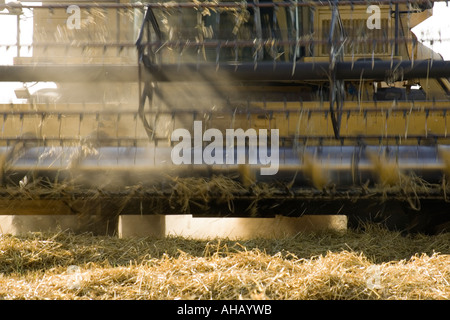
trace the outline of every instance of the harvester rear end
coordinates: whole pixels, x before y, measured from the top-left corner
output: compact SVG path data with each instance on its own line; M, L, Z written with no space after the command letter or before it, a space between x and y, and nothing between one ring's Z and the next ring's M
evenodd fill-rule
M73 14L65 4L46 4L41 5L8 8L20 10L32 10L35 21L31 57L16 57L14 64L2 67L1 81L23 81L26 103L2 106L1 162L2 166L2 202L6 208L39 207L54 214L98 215L109 220L124 214L189 214L208 217L272 217L276 215L295 216L322 214L346 214L352 226L361 220L382 221L403 230L435 233L447 229L449 221L447 194L450 169L450 143L447 130L450 63L423 45L410 30L432 14L432 4L426 1L371 2L370 7L364 1L304 2L258 1L237 3L195 2L81 4L72 6ZM53 82L58 88L29 93L31 82Z

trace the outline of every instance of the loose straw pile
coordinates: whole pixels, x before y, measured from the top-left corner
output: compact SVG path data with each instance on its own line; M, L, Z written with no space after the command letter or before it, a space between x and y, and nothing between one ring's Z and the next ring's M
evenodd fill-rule
M0 237L0 299L359 299L450 299L450 233L430 237L418 235L404 237L397 233L370 226L365 228L365 232L349 231L344 235L332 233L304 234L282 239L256 239L244 241L232 241L227 239L197 240L176 237L161 239L143 238L123 239L61 233L50 235L37 233L22 237L4 235Z

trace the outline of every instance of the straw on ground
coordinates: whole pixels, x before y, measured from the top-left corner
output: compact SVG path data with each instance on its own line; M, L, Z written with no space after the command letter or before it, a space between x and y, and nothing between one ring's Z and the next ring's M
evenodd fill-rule
M95 237L89 234L75 235L62 232L51 235L37 233L22 237L6 235L0 236L0 299L450 299L450 233L429 237L420 235L406 236L372 227L362 232L304 234L282 239L256 239L244 241L233 241L225 239L197 240L175 237L160 239L145 238L121 239L110 237Z

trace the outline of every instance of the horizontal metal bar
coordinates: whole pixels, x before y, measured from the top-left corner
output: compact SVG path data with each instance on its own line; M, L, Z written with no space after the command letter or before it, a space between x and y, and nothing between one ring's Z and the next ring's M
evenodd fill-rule
M304 62L290 63L284 62L250 62L248 63L225 63L215 64L197 63L176 65L168 64L146 66L150 74L150 79L156 81L211 81L224 82L233 80L248 81L287 81L306 80L329 81L330 64L326 62ZM369 61L339 62L335 63L336 79L358 80L362 77L365 79L384 80L388 78L395 80L414 78L445 78L450 76L450 61L415 60L417 61Z
M299 62L295 63L279 62L250 62L246 63L199 63L148 65L142 73L142 81L204 81L228 82L234 80L243 81L298 81L302 80L329 81L330 66L328 62ZM134 65L40 65L15 65L13 66L0 66L0 81L18 81L22 82L43 81L66 82L135 82L139 81L138 66ZM366 79L383 80L390 78L398 80L412 78L445 78L450 77L450 61L415 60L417 61L370 61L336 62L336 79L358 80L362 77Z
M198 2L181 2L151 3L93 3L78 2L76 5L81 8L91 9L95 8L112 9L142 9L147 7L154 8L221 8L223 7L238 8L243 6L243 4L238 2L220 2L216 3L212 2L206 2L202 3ZM299 2L286 1L282 2L271 2L245 3L245 7L251 8L256 7L315 7L330 6L330 3L325 1L311 1ZM43 8L50 9L56 9L61 8L65 9L74 3L63 4L59 3L45 3L40 5L26 4L16 4L13 3L0 6L0 9L6 7L14 8L33 9ZM378 0L374 1L371 1L370 4L382 5L401 4L425 4L431 2L428 0ZM367 0L343 0L336 3L338 6L349 5L367 5ZM432 2L442 2L446 0L436 0ZM26 1L30 3L35 1Z
M298 46L323 45L330 45L329 39L311 39L285 40L278 39L275 41L272 39L258 39L259 43L255 43L255 40L245 40L223 39L222 40L208 39L201 41L191 41L184 39L175 39L164 41L156 40L145 42L140 42L136 45L140 47L154 48L155 51L164 48L179 48L183 49L190 48L254 48L257 46L264 46L273 48L287 46ZM416 38L390 38L386 37L365 39L349 36L344 39L337 39L333 42L335 46L343 46L350 47L350 45L365 45L374 47L380 45L387 47L400 44L411 44L416 47L419 42ZM448 44L449 38L428 38L420 40L423 42L437 41ZM88 42L77 44L66 44L66 46L79 47L90 47ZM107 43L95 43L91 46L102 46L109 47ZM354 49L348 49L345 54L349 55L354 53ZM369 57L373 50L369 49L364 53ZM36 43L37 46L52 46L52 44L40 44ZM365 58L375 61L377 57ZM55 44L55 46L60 46L60 44Z
M138 66L134 65L49 65L41 64L39 65L24 65L0 66L0 81L15 81L24 82L43 81L66 82L138 82Z
M171 177L211 177L215 175L239 173L241 165L235 160L230 164L225 162L227 149L224 149L224 164L209 165L203 164L190 164L174 165L171 159L171 147L100 147L88 152L80 147L31 147L22 149L19 154L10 153L11 148L1 147L0 154L5 156L6 164L3 174L4 181L19 185L25 176L46 178L51 182L55 177L59 182L74 179L79 187L114 187L140 185L149 187L172 181ZM448 168L446 161L441 158L440 152L449 153L449 146L324 146L310 146L302 148L279 148L279 159L267 164L246 164L250 173L260 182L292 182L294 186L311 186L311 175L315 172L314 167L331 183L335 183L339 188L366 184L368 182L376 183L380 176L379 162L387 164L387 170L391 170L394 163L398 171L406 174L411 173L429 183L441 183L443 175ZM278 171L273 175L262 175L260 169L270 165L277 161ZM235 148L234 153L249 151L244 148Z
M329 143L338 144L347 142L357 144L364 144L370 141L376 141L381 144L388 141L396 141L392 145L402 146L402 144L407 145L406 142L414 140L415 143L423 142L425 145L430 144L437 144L440 140L450 141L450 134L436 134L420 135L414 134L358 135L346 135L342 133L337 140L333 134L327 135L318 134L287 136L280 136L279 139L281 146L287 143L292 144L303 142L311 145L315 144L322 145ZM71 146L76 145L84 141L90 142L96 145L105 145L121 147L125 145L158 144L158 140L165 145L168 139L168 136L160 137L155 137L151 139L144 137L110 137L112 138L97 137L94 135L90 137L68 137L48 136L44 138L10 137L4 137L0 138L0 142L10 146L21 143L31 145L51 146L57 144L62 146L66 145Z
M346 142L351 142L355 144L364 144L370 141L377 141L381 146L383 142L390 141L397 141L391 145L407 146L406 142L415 140L414 142L423 141L425 145L432 144L436 144L441 140L450 141L450 135L445 134L413 135L346 135L342 134L337 140L333 134L328 135L311 135L279 136L280 145L283 145L287 143L292 144L303 142L309 145L325 145L328 143L338 144ZM155 137L151 140L145 137L116 137L106 138L100 137L96 139L95 135L90 137L73 137L69 138L56 136L52 137L38 138L14 137L6 137L0 138L0 143L10 146L18 144L45 146L64 145L70 146L77 145L85 141L89 142L95 145L107 145L117 147L132 145L143 145L154 144L158 145L158 141L162 142L165 146L169 137Z
M193 47L218 48L234 48L255 47L255 40L220 39L222 40L210 39L191 41L184 39L176 39L174 40L161 41L155 40L144 42L139 42L138 45L142 47L149 47L153 48L170 47L186 48ZM37 48L56 47L70 47L76 49L83 49L87 47L104 47L108 48L135 47L136 42L97 42L84 40L80 40L76 42L34 42L31 44L20 44L21 47ZM376 45L381 44L386 46L396 44L413 44L417 45L419 41L414 38L394 38L382 37L366 39L348 36L343 40L337 39L335 42L336 45L363 44ZM258 45L279 46L284 46L328 45L329 39L311 39L285 40L278 39L275 43L273 39L262 39ZM441 38L424 38L420 40L426 42L434 41L445 42L450 41L450 38ZM0 44L0 47L16 47L18 44ZM348 55L353 51L347 51Z
M441 101L448 103L448 106L435 106L437 101L418 101L411 100L407 101L396 101L397 103L388 107L385 106L385 101L378 102L374 101L363 101L360 107L354 107L346 108L344 101L344 106L340 112L345 116L354 114L361 115L377 113L392 113L397 114L402 113L406 116L416 114L422 114L429 118L430 113L442 113L442 116L450 116L450 102L448 101ZM237 107L230 109L229 112L223 111L213 111L208 109L202 110L181 109L153 110L152 109L146 110L144 114L149 116L160 115L169 115L171 116L205 114L211 117L216 116L222 116L228 114L257 115L276 115L285 114L286 116L300 114L321 114L328 115L331 111L326 108L315 108L303 107L303 103L308 104L315 101L298 101L295 107L284 108L280 109ZM36 116L44 118L66 116L73 117L96 116L115 116L119 118L123 116L132 116L136 119L139 115L138 111L128 109L119 111L113 110L92 111L88 110L61 110L39 111L30 110L18 111L14 110L8 111L0 111L0 118L6 119L15 116L36 118ZM83 104L73 104L60 103L69 108L75 108ZM249 103L263 103L264 100L251 99ZM271 103L283 103L283 101L271 101ZM46 104L34 104L37 106L46 106ZM368 102L372 104L372 107L367 107ZM355 105L355 101L348 101L353 105ZM398 106L401 105L409 104L412 106ZM214 117L210 120L214 123ZM88 103L83 106L89 106ZM380 104L379 108L376 104Z

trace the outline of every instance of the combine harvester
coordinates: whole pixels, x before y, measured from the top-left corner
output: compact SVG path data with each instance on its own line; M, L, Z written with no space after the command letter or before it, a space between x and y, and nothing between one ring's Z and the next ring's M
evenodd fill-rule
M450 166L450 147L447 124L450 114L450 63L423 45L410 30L432 15L433 1L260 1L249 2L182 1L150 3L47 1L33 5L8 4L2 12L20 18L27 14L34 18L33 43L20 46L14 64L0 67L0 80L23 82L25 87L15 92L27 102L1 105L0 157L2 170L0 195L2 214L44 214L76 215L84 225L94 224L115 233L118 215L156 215L191 214L195 217L260 217L347 214L351 226L370 220L406 231L433 233L448 230L450 216L448 199ZM53 82L57 88L29 92L37 82ZM26 57L20 56L24 49L33 52Z

